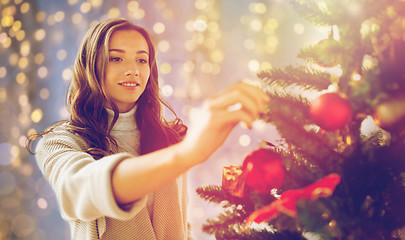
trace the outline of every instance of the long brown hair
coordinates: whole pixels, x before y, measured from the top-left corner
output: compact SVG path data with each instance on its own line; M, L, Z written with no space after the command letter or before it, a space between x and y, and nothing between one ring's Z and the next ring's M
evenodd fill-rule
M105 79L105 71L108 60L108 48L111 35L118 30L136 30L145 38L149 47L149 58L150 76L146 88L137 101L137 110L134 116L140 133L140 145L139 154L145 154L163 148L180 141L188 129L167 104L159 97L158 72L155 54L155 49L150 36L145 29L124 19L110 19L97 24L87 32L79 49L73 69L73 77L66 96L66 105L71 119L52 125L43 132L28 137L27 147L29 151L33 141L40 136L50 132L56 127L67 122L69 130L80 135L86 142L89 147L86 151L98 159L104 156L117 152L118 148L116 141L110 134L112 128L118 118L119 113L117 107L106 94L102 83ZM167 122L163 116L162 106L166 107L175 115L175 121ZM108 103L114 111L114 117L112 123L108 127L108 114L104 107Z

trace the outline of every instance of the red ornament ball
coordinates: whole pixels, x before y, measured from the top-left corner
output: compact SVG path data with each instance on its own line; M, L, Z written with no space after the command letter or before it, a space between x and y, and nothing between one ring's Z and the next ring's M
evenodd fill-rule
M269 193L271 189L275 188L279 188L283 183L285 175L285 171L280 155L268 149L261 148L254 151L248 155L245 159L243 163L242 169L244 173L245 177L246 184L250 187L256 191L260 193Z
M310 114L314 122L322 128L329 131L340 129L344 127L351 119L352 111L351 105L348 99L344 97L337 93L327 93L320 96L311 103L310 110Z

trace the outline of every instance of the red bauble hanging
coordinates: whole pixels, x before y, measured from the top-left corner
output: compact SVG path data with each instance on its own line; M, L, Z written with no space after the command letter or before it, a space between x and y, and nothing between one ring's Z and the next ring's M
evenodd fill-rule
M322 128L329 131L340 129L344 127L350 120L352 115L352 110L351 105L348 99L337 93L327 93L320 96L312 102L309 110L312 118L315 123Z
M242 169L245 175L246 184L250 187L256 191L260 193L270 193L270 190L274 188L279 188L283 183L285 174L285 170L280 155L268 149L262 148L254 151L248 155L245 159L243 163Z

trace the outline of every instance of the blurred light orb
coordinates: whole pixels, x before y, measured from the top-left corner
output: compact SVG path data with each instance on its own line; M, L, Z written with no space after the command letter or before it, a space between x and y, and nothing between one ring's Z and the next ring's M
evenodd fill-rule
M103 0L89 0L92 6L96 8L102 6L103 2Z
M18 20L14 22L11 28L12 28L13 31L16 32L21 29L22 25L21 21Z
M26 57L22 57L18 60L18 64L19 68L24 69L28 66L29 62L28 58Z
M72 15L71 20L72 18L72 23L76 24L80 24L82 22L83 18L82 14L78 13L76 13Z
M196 0L194 3L195 8L199 10L203 10L207 8L208 6L208 2L205 0Z
M50 15L47 17L47 21L48 25L52 26L52 25L56 24L55 16L54 15Z
M37 73L40 78L46 78L48 74L48 70L45 66L41 66L38 70Z
M224 57L223 53L219 50L215 50L211 52L211 57L212 61L216 62L217 63L221 63L223 61Z
M171 97L172 96L174 91L172 86L168 85L164 85L161 90L163 96L167 97Z
M7 74L7 68L5 67L0 67L0 78L4 78Z
M248 69L252 72L258 72L260 68L260 64L259 61L255 60L250 60L248 63Z
M21 94L23 95L19 96L18 101L21 106L27 105L28 104L28 100L29 100L27 95L25 94Z
M266 25L267 26L272 29L277 29L279 25L279 21L278 20L274 18L271 18L267 20Z
M61 22L63 21L65 17L65 13L62 11L57 11L54 16L55 21L57 22Z
M239 138L239 144L244 147L249 146L251 142L251 138L248 135L244 134L245 135L241 135Z
M43 29L39 29L35 31L34 35L34 39L38 41L42 41L45 37L46 35L46 31Z
M296 34L300 35L304 34L305 30L305 26L304 25L300 23L296 23L295 25L294 23L293 29Z
M359 81L363 78L362 77L359 73L356 72L351 75L353 76L351 76L354 81Z
M116 18L120 17L121 13L120 9L116 7L112 7L114 8L110 8L108 12L108 17L111 18Z
M195 21L194 21L193 25L193 29L199 32L203 32L207 29L207 25L206 21L199 19Z
M136 1L130 1L129 3L128 1L127 8L128 10L132 12L135 12L139 7L139 3Z
M65 49L61 49L57 51L57 55L56 55L58 60L62 61L62 60L66 59L67 55L67 51Z
M189 60L190 61L186 61L183 65L183 70L188 73L190 73L194 71L195 67L195 66L194 62L193 62Z
M12 25L14 22L14 17L9 15L6 15L5 17L4 15L1 21L1 25L4 27L8 27L12 26Z
M41 109L38 108L34 110L31 115L31 120L36 123L40 122L43 116L43 113Z
M85 2L81 4L80 7L80 11L83 13L88 13L91 9L91 4L89 2Z
M43 53L39 53L35 55L34 60L35 64L39 65L43 63L45 59L45 55Z
M153 27L153 31L157 34L162 34L165 30L165 25L163 23L159 22L155 23Z
M133 12L132 16L136 19L143 19L145 15L145 11L142 9L137 9Z
M266 46L273 47L271 48L276 48L278 46L279 42L278 38L275 36L270 36L266 38Z
M70 5L74 5L78 3L78 0L68 0L68 4Z
M168 63L162 63L160 66L160 72L163 74L169 74L171 71L171 65Z
M257 19L253 19L250 23L250 28L254 31L258 32L262 29L263 25L261 21L262 20Z
M21 136L18 138L18 142L20 146L21 147L25 147L26 142L27 138L26 136Z
M164 52L165 52L169 51L170 47L170 43L168 41L164 40L163 40L158 43L158 47L159 51Z
M262 14L266 13L267 9L266 5L263 3L258 3L254 2L250 4L249 5L249 11L256 14Z
M9 61L10 65L14 66L17 65L19 58L17 53L12 53L9 57Z
M38 198L37 202L37 206L41 209L46 209L48 207L48 203L47 200L41 197L39 198Z
M73 75L73 73L71 69L69 68L67 68L62 71L62 76L63 80L68 81L71 79L72 79Z
M25 37L25 31L24 30L20 30L19 31L18 30L16 34L16 38L18 41L22 41Z
M30 8L30 4L27 2L23 2L25 3L21 4L20 9L21 13L25 14L26 13L28 12Z
M31 46L29 41L25 41L21 43L20 50L21 55L25 57L29 55L31 47Z
M44 21L45 21L46 17L46 13L43 11L39 11L36 15L36 21L40 23Z

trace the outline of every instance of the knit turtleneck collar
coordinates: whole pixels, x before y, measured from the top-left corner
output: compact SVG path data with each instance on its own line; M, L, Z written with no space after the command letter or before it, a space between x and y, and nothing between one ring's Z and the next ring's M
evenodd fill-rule
M136 121L135 118L135 114L137 107L138 106L136 106L129 111L124 113L119 113L119 116L116 123L114 125L112 131L129 131L137 129ZM108 113L108 121L110 125L114 117L114 111L108 108L106 108L106 109Z

